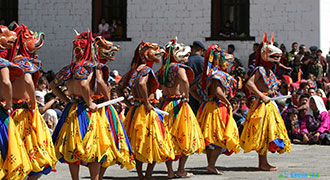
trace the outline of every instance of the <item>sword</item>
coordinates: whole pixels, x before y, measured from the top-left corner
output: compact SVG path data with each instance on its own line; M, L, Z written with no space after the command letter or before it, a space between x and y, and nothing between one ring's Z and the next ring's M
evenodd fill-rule
M269 99L273 101L283 99L288 99L292 97L292 95L284 95L286 96L282 96L271 98Z
M124 97L121 97L114 99L98 104L97 105L98 110L99 109L106 106L117 103L124 100ZM88 108L85 110L89 111L91 109Z
M169 113L165 111L163 111L157 108L153 108L155 112L156 111L158 113L160 113L167 116L169 115Z

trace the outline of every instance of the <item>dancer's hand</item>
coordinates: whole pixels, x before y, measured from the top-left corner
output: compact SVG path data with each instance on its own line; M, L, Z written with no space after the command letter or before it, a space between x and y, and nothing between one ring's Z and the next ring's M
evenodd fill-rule
M153 109L153 106L148 102L146 106L145 107L146 111L149 112Z
M98 109L96 104L92 102L91 102L89 106L88 104L89 111L94 112L96 112Z
M269 101L270 103L270 98L269 97L264 95L262 98L262 100L266 105Z

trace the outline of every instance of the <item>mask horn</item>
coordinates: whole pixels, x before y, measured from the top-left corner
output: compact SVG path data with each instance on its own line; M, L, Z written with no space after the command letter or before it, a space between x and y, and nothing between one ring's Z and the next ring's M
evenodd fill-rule
M264 32L263 39L263 43L266 43L267 41L267 36L266 32Z
M274 32L272 32L272 37L271 42L272 46L274 42Z
M74 31L78 37L80 35L75 28Z

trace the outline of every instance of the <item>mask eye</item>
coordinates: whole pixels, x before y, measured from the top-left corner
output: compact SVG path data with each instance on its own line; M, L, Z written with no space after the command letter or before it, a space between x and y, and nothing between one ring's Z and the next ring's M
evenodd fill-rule
M273 52L270 48L268 52L271 53Z

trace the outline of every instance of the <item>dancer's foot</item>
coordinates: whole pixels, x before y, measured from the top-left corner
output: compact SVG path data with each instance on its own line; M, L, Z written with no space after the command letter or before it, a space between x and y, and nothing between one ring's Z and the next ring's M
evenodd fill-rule
M224 174L217 169L218 168L212 167L211 167L207 166L206 168L208 173L213 174L220 175Z
M177 177L177 175L173 172L168 172L168 179L178 178Z
M264 165L259 165L259 169L265 171L277 171L277 167L273 166L269 165L271 164L266 164Z
M176 173L177 177L182 178L189 178L195 175L192 173L190 173L185 171L183 172L178 172Z

